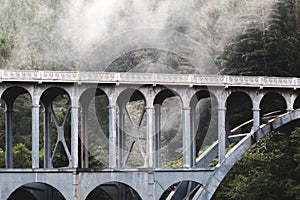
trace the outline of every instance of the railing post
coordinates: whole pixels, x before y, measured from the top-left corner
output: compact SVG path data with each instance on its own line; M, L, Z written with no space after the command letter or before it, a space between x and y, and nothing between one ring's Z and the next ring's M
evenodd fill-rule
M33 95L32 104L32 168L39 168L39 98L41 98L37 95L35 94Z

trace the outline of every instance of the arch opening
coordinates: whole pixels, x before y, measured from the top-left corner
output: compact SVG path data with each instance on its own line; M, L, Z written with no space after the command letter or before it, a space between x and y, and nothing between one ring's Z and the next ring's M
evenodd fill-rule
M176 183L169 187L162 195L159 200L163 200L176 199L193 199L194 196L198 190L201 186L201 184L193 181L182 181L177 183Z
M127 88L120 94L117 100L117 104L118 106L117 110L118 130L118 134L117 138L118 144L118 161L119 167L124 168L133 168L146 166L147 159L146 144L146 124L147 120L146 111L146 101L144 95L137 89L131 88Z
M30 93L24 88L19 86L12 86L5 90L1 97L5 105L5 114L4 125L6 130L5 133L5 146L4 150L5 158L5 162L6 168L31 168L32 164L32 133L32 126L31 128L32 120L32 102Z
M43 111L43 117L40 117L40 124L44 124L43 131L44 132L43 143L44 144L43 149L44 154L40 160L44 161L43 166L45 168L54 168L67 167L71 166L71 99L68 93L64 89L56 87L52 87L44 91L40 99Z
M101 169L108 168L109 158L109 144L108 140L109 136L109 100L107 96L101 89L97 88L89 88L81 95L80 100L80 106L81 116L79 117L81 122L81 128L79 152L80 152L79 156L81 161L81 168L92 168Z
M217 100L215 96L209 92L207 88L205 88L197 92L192 98L190 103L191 111L191 130L193 134L194 140L193 154L195 161L194 161L198 167L207 167L211 161L205 163L203 158L201 161L199 159L202 153L210 147L215 144L218 139L217 128ZM212 159L216 157L216 154L210 158ZM216 150L217 152L217 147Z
M293 109L299 109L300 107L300 96L298 93L298 95L294 102Z
M243 138L244 134L250 133L251 130L253 126L253 106L252 101L250 96L244 92L238 91L231 93L230 95L227 99L226 104L226 122L225 120L226 136L227 136L226 143L228 150L233 147L233 145L239 141Z
M117 200L121 199L132 200L142 200L138 193L131 187L130 186L123 183L117 182L110 182L108 183L107 183L100 185L90 192L87 197L86 200Z
M28 183L18 188L9 196L8 200L25 200L23 199L30 200L53 200L51 199L60 200L65 200L65 199L61 193L55 188L47 184L43 183Z
M156 163L156 167L169 168L179 168L183 166L183 144L182 139L183 135L182 126L182 101L178 94L174 91L170 89L164 89L157 94L154 100L155 114L155 147L156 157L155 161Z
M261 120L260 121L261 124L265 124L270 120L286 112L287 107L286 102L283 96L280 94L276 92L269 92L263 97L260 103L260 110L261 108L260 116Z

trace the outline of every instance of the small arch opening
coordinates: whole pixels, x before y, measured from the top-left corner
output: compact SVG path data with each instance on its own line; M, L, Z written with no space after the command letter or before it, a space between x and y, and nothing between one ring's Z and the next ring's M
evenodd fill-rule
M44 124L43 130L44 136L42 139L44 145L41 160L44 160L43 168L52 168L69 167L71 164L71 125L71 99L68 93L64 89L57 87L51 87L44 91L41 97L41 103L43 111L44 116L40 118L42 124Z
M217 148L216 141L218 140L217 117L217 105L218 105L216 97L207 90L200 90L192 97L191 106L191 129L194 134L195 145L196 145L193 149L193 154L195 158L195 164L199 167L207 167L212 160L208 161L208 159L200 159L202 153L207 149L213 146L215 146L217 153ZM210 158L214 158L218 155L214 155Z
M262 125L263 124L267 123L270 120L276 117L281 114L285 113L287 107L286 102L283 96L280 94L276 92L269 92L263 97L260 103L260 107L261 111L260 114L261 120L260 120Z
M13 86L3 91L2 98L5 103L5 108L6 112L5 117L6 125L5 142L6 146L4 149L6 156L5 162L7 168L31 168L32 164L32 152L31 154L32 144L31 136L32 130L32 120L31 116L32 110L32 103L31 96L28 91L24 88L19 86Z
M50 199L61 200L65 200L65 199L61 193L55 188L47 184L43 183L28 183L18 188L9 196L8 200L25 200L23 199L30 200L46 200Z
M179 96L176 92L170 89L164 89L157 94L154 100L155 113L156 117L155 124L155 140L156 162L156 166L164 168L181 168L183 165L183 152L182 139L183 135L182 126L182 101Z
M133 168L146 166L146 162L147 157L146 152L146 124L147 120L146 111L146 101L144 95L137 89L131 88L127 88L120 94L117 100L118 107L117 108L118 132L118 138L117 136L118 146L118 157L119 167L124 168Z
M87 197L86 200L113 200L117 199L136 200L142 200L138 193L131 187L130 186L123 183L117 182L110 182L108 183L107 183L100 185L90 192Z
M89 88L81 95L80 100L80 109L81 113L80 118L81 123L80 124L81 129L80 140L80 144L79 148L81 153L79 155L81 162L81 168L90 168L101 169L108 168L109 158L109 141L108 143L109 135L109 100L106 94L101 89L97 88Z

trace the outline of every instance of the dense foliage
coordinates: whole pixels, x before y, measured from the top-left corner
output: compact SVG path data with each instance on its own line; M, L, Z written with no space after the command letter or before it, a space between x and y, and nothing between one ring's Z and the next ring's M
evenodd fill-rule
M264 21L264 26L262 29L257 23L253 22L251 26L245 30L243 34L225 48L225 51L216 59L222 69L222 73L228 74L247 75L261 75L284 76L299 76L300 74L299 64L300 58L300 50L299 17L300 13L298 9L298 1L292 0L288 0L286 1L279 1L274 8L272 15Z
M229 200L251 200L255 199L272 200L293 200L300 199L300 129L298 128L291 133L287 133L273 132L260 141L249 151L242 158L233 168L225 178L216 193L213 199L218 200L228 199Z
M247 75L300 76L300 0L279 0L276 4L270 17L265 19L264 23L253 22L239 35L226 46L222 52L215 52L215 60L222 74ZM300 128L292 132L274 132L256 144L229 173L216 193L213 199L244 200L260 199L267 200L300 200ZM197 72L185 59L172 53L154 49L140 49L125 54L111 64L107 71L120 71L178 73L193 73ZM17 35L19 24L26 24L33 19L33 14L37 9L40 1L36 0L32 5L26 4L21 0L9 1L8 5L19 9L9 9L5 12L1 12L1 0L0 4L0 43L0 68L8 67L14 47L20 45ZM14 126L14 142L13 146L14 167L26 168L31 166L31 138L30 101L28 96L22 95L16 100L14 108L14 118L17 122ZM176 126L172 133L168 130L163 130L162 135L164 157L168 157L170 162L163 162L163 166L172 167L182 166L182 158L178 158L182 151L179 138L172 138L181 128ZM245 103L242 108L235 108L235 104L241 101L241 96L236 96L228 106L228 118L230 122L231 128L251 118L252 116L250 104ZM97 140L97 135L92 133L90 139L96 141L97 146L90 147L94 153L90 158L90 166L97 168L107 167L107 159L108 146ZM52 64L50 54L48 60L27 58L26 65L20 65L20 69L47 69L51 70L76 69L76 64L68 61L69 67ZM5 166L4 104L0 108L0 168ZM108 131L107 108L96 107L98 116L96 116L106 135ZM63 167L69 164L60 144L58 151L54 158L54 167ZM59 98L55 110L60 113L59 120L64 117L69 102ZM206 132L208 125L204 123L206 115L201 115L201 133L197 135L197 152L204 137L202 132ZM143 164L141 155L137 153L129 159L130 166L139 166ZM59 11L60 0L53 0L48 2L54 10ZM37 30L51 32L53 27L42 20L45 26ZM69 45L60 41L53 41L53 49L59 49L59 45ZM41 135L40 160L43 167L43 139ZM51 131L54 143L56 138L56 127L52 126ZM46 41L52 41L51 34L39 39ZM98 105L102 103L107 104L106 100L100 98L95 100ZM44 19L57 20L57 16L51 15ZM40 51L43 51L43 43L38 43ZM212 12L210 16L217 19L218 15ZM265 102L269 107L275 107L273 103ZM70 145L69 136L66 136L69 147ZM278 109L285 110L284 106L279 106ZM243 102L248 102L246 98L242 97ZM69 134L69 125L65 131ZM94 123L90 118L88 123ZM52 141L52 151L55 146ZM190 35L197 35L196 31ZM135 107L133 113L138 112ZM90 128L90 132L97 131ZM184 32L185 28L178 31ZM28 47L23 47L25 52ZM173 146L168 144L172 141ZM270 110L261 111L265 113ZM44 118L41 114L40 119Z

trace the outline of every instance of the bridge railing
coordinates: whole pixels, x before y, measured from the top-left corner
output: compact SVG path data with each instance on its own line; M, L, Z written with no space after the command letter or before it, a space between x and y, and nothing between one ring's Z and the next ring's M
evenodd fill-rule
M233 86L262 87L276 87L291 88L295 89L299 88L300 78L280 77L247 76L231 76L211 75L189 74L166 74L144 73L126 73L104 72L92 72L70 71L47 71L13 70L0 70L0 81L23 81L31 82L36 81L41 83L44 82L87 82L98 83L96 82L107 83L129 83L133 82L143 84L157 84L188 85L223 86L228 87Z

